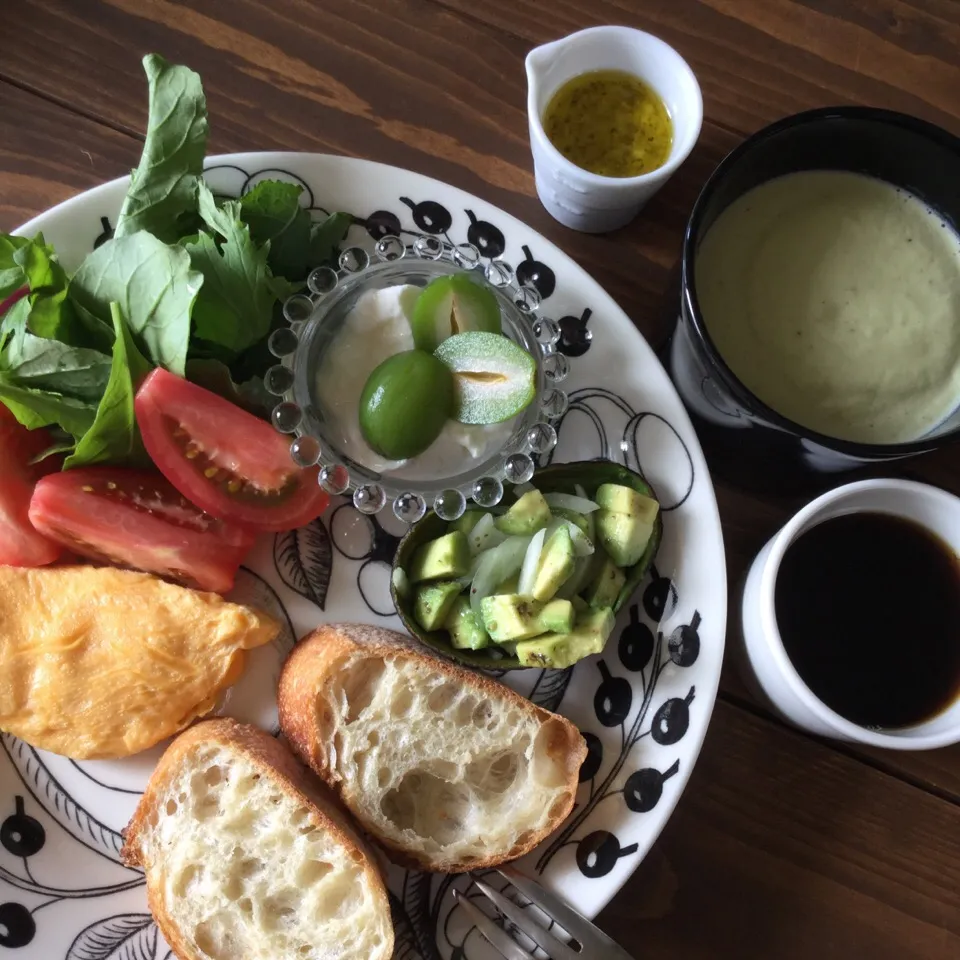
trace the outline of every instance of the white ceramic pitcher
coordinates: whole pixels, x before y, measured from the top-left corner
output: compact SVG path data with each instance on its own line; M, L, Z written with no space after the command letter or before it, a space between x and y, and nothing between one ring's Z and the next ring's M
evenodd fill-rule
M693 149L701 129L703 109L701 91L693 71L673 48L650 34L627 27L603 26L586 29L534 49L525 57L528 86L527 108L537 191L547 211L566 226L582 231L599 233L615 229L633 220L646 201L667 181ZM604 69L623 70L640 78L663 99L673 122L673 144L666 162L654 171L634 177L616 178L589 173L565 158L546 137L541 118L553 94L569 79L585 72Z

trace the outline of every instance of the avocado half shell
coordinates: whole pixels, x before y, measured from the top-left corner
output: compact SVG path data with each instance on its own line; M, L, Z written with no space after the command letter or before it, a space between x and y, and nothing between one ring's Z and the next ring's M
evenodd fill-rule
M574 486L580 483L589 498L593 498L599 486L607 482L630 487L655 500L655 493L640 474L610 461L598 460L556 464L538 470L530 483L543 493L574 493ZM412 596L400 597L392 577L391 593L394 604L405 627L410 634L444 656L462 664L473 667L502 670L529 669L496 647L476 651L455 649L450 643L446 631L424 631L414 619ZM393 569L400 567L406 570L417 546L446 534L448 523L431 511L413 526L400 542L393 563ZM626 570L626 580L613 607L615 614L626 604L646 575L658 551L662 538L662 516L659 512L646 551L639 562ZM511 489L505 492L501 506L508 507L518 498ZM490 656L490 650L498 650L504 655L498 658Z

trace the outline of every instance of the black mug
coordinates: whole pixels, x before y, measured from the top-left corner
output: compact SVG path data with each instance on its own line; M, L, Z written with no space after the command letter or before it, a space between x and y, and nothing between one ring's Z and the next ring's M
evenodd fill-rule
M722 358L706 329L697 298L695 264L699 243L720 214L738 198L756 186L780 176L806 170L841 170L865 174L888 182L917 196L955 228L960 220L960 139L932 124L907 115L866 107L821 108L785 118L750 136L721 162L701 191L688 222L683 244L680 317L664 357L672 378L692 418L712 467L741 485L779 488L815 485L841 473L926 452L960 438L960 408L927 435L908 442L885 444L861 443L832 438L802 426L777 413L743 385Z

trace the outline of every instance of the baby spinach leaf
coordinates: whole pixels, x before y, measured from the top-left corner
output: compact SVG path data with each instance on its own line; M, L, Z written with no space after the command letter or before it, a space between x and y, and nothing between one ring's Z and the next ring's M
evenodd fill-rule
M0 302L25 283L22 267L14 261L14 253L31 242L28 238L4 234L0 234Z
M115 228L115 237L122 238L146 230L162 241L174 243L189 230L185 227L195 209L197 181L202 171L208 131L206 102L199 75L184 66L172 65L156 54L149 54L142 60L149 84L149 115L147 133L139 165L135 170Z
M71 298L85 311L104 322L110 322L110 303L118 303L142 353L155 363L180 376L184 376L191 326L191 310L204 281L203 275L191 269L189 254L179 246L169 246L149 233L141 232L108 241L88 255L73 278L70 287Z
M0 370L19 386L54 392L95 403L102 397L110 375L111 357L95 350L72 347L59 341L43 339L26 332L22 338L14 338L0 358Z
M251 238L248 226L240 219L240 202L227 200L219 209L211 191L201 182L199 190L199 210L207 226L223 239L219 246L209 234L201 233L185 245L193 267L203 275L204 282L193 313L195 337L224 348L234 356L265 337L270 329L273 305L277 298L290 290L289 285L272 275L267 263L269 244L258 248Z
M97 404L53 392L18 386L9 379L6 374L0 372L0 401L12 412L19 422L31 430L57 424L76 439L84 435L94 421Z
M26 332L30 310L29 298L22 298L6 311L5 315L0 320L0 352L4 349L9 341L21 345Z
M71 346L94 349L109 354L113 337L112 330L100 321L77 312L68 298L69 279L51 246L46 244L42 234L38 234L34 239L16 249L13 255L14 262L21 271L23 280L29 287L29 315L25 329L39 337L60 341Z
M249 228L252 239L260 246L270 243L268 263L273 273L295 282L304 280L312 265L310 261L311 218L309 212L300 205L299 200L302 189L299 185L275 180L260 181L250 192L240 198L240 215Z
M109 378L90 428L82 437L64 465L64 470L100 463L128 464L148 462L137 426L134 407L136 389L152 368L150 363L139 353L118 304L111 302L110 309L116 335Z

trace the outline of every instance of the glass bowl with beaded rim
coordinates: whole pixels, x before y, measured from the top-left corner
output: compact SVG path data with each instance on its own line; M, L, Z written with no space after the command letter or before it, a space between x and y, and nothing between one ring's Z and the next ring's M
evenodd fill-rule
M329 494L351 495L356 509L370 515L390 506L400 520L413 524L432 508L442 519L453 520L461 515L470 501L487 509L501 502L504 482L521 484L533 477L536 456L550 451L558 441L553 422L567 410L567 398L560 385L569 372L569 360L555 348L561 334L557 322L539 315L540 297L534 286L518 284L514 271L505 261L495 259L482 266L478 250L472 244L452 245L426 235L407 246L399 237L387 236L377 241L372 258L363 248L352 247L342 252L336 268L320 267L309 275L306 291L290 297L283 305L287 326L274 331L268 344L279 362L265 375L265 386L279 401L272 414L273 426L292 437L291 456L300 467L320 466L319 483ZM535 365L535 399L509 422L495 425L476 454L464 446L461 456L439 466L428 457L433 446L411 460L391 462L380 459L359 438L356 430L344 431L342 414L325 405L319 378L325 359L364 293L409 285L422 288L437 277L465 272L492 291L500 307L502 332L532 355ZM358 397L364 383L354 384Z

